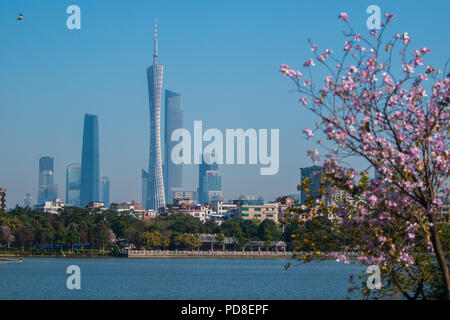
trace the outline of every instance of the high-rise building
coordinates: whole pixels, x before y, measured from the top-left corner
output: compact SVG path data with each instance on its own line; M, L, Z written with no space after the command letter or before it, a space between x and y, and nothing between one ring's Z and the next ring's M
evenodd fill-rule
M146 207L147 192L148 182L148 172L143 169L141 171L142 184L141 187L142 196L141 197L141 202L143 205L143 207Z
M158 55L157 40L157 29L156 18L155 20L155 29L154 46L153 65L147 68L147 74L149 97L150 123L150 136L149 163L147 192L145 208L157 210L161 207L165 206L165 194L163 177L162 164L160 129L161 99L163 74L163 65L159 64L157 60Z
M6 188L0 186L0 211L2 211L6 212Z
M309 190L309 196L315 199L321 198L320 197L319 190L321 185L321 181L322 168L319 166L313 166L311 167L301 168L301 181L304 181L307 177L310 184L308 188ZM306 190L301 190L301 203L304 204L307 199L307 195L305 191Z
M106 208L109 208L110 204L110 181L108 177L101 177L101 200Z
M54 201L58 196L57 187L54 183L54 159L50 157L41 157L39 160L39 179L38 200L38 204L43 204L47 201Z
M81 164L68 164L66 171L66 205L70 206L74 206L81 207Z
M26 194L24 198L23 205L24 208L32 208L32 198L31 194Z
M309 189L308 193L311 198L325 202L327 205L331 206L331 205L335 206L343 204L346 198L350 197L346 192L330 184L325 184L322 189L322 193L320 192L323 169L319 166L311 166L313 167L301 168L301 181L305 180L305 178L308 178L310 184L308 188ZM307 199L307 195L305 190L301 190L301 203L304 204Z
M171 200L170 204L173 204L175 200L184 199L188 199L193 201L197 201L197 190L192 190L191 188L185 187L173 187L171 190L170 196Z
M81 206L85 206L90 202L100 201L99 190L100 177L99 158L99 140L98 119L97 115L86 114L84 120L83 142L82 149L81 174Z
M181 109L181 95L165 89L165 123L164 146L165 150L164 165L164 182L166 199L166 203L172 203L173 199L171 196L174 188L181 188L183 185L183 164L174 164L171 159L171 151L177 142L171 141L171 136L173 131L180 128L183 128L183 112Z
M218 171L218 164L211 159L212 154L203 154L202 158L202 162L199 166L199 176L198 199L199 203L202 204L216 200L222 200L222 192L221 177Z

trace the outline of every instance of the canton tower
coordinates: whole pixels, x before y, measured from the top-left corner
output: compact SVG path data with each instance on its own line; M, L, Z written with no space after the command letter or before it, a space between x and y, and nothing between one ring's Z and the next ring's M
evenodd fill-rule
M153 58L153 65L147 68L147 74L149 97L150 123L150 138L149 161L149 170L148 172L146 204L145 205L146 209L152 209L156 210L165 205L165 194L163 178L160 130L161 100L163 72L163 65L158 64L157 57L158 57L157 36L157 21L155 17L154 53Z

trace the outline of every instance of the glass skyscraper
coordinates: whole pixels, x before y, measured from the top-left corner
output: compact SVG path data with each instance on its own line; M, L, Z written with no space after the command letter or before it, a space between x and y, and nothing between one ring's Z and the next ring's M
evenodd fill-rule
M101 177L101 200L106 208L109 208L110 204L110 182L108 177Z
M198 199L199 203L202 204L216 200L222 200L222 190L221 177L218 171L218 164L210 160L211 154L203 154L202 162L199 166L199 176Z
M99 163L99 142L98 119L97 115L85 114L84 123L81 169L81 206L85 206L90 202L100 200L99 193L100 174Z
M32 203L32 198L31 194L26 194L24 198L23 204L24 203L23 207L26 208L32 208L33 204Z
M47 201L54 201L58 196L57 191L57 187L54 183L54 159L50 157L41 157L39 160L39 178L38 201L39 205L43 204Z
M149 159L148 182L147 193L145 207L147 209L153 209L157 210L161 207L165 206L165 194L163 176L160 131L161 100L163 71L163 65L158 64L157 57L158 57L157 38L157 30L156 19L155 21L154 53L153 60L153 65L147 68L147 74L149 97L150 123L150 140Z
M146 202L147 196L148 178L148 173L143 168L141 171L142 184L141 189L141 200L144 207L146 207L147 203Z
M81 206L81 164L68 164L66 171L66 205L77 206Z
M319 191L321 184L322 168L319 166L313 166L311 167L301 168L301 181L302 181L306 178L308 178L310 183L309 190L309 196L315 199L321 198L320 197ZM301 203L304 204L307 199L307 195L305 191L306 190L301 190Z
M183 164L177 165L171 161L171 150L177 142L172 142L171 139L172 132L177 129L183 128L183 112L181 109L181 95L177 93L167 90L165 90L165 124L164 145L165 149L164 166L164 182L166 199L166 203L173 203L172 194L173 188L181 188L183 185Z

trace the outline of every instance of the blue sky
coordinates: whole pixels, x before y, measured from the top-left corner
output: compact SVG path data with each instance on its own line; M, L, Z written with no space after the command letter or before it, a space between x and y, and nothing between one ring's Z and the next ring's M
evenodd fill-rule
M259 176L259 166L220 166L225 199L234 199L242 193L260 195L271 201L277 195L294 193L299 179L299 168L312 164L305 152L316 145L302 137L302 129L314 126L315 118L300 107L297 94L292 92L291 83L278 72L280 63L299 66L312 55L305 39L312 38L322 50L326 47L340 53L344 39L340 32L345 26L336 18L339 12L346 11L354 28L366 34L367 5L376 4L384 11L394 12L397 16L388 33L408 31L413 41L412 47L430 46L432 52L425 63L442 66L450 54L448 37L450 26L448 15L450 5L448 1L419 2L414 4L410 1L206 1L144 1L108 0L35 1L5 0L0 2L0 185L8 187L8 207L21 203L25 194L30 192L36 200L38 183L38 160L42 155L55 157L56 181L61 199L65 199L65 169L68 163L80 162L83 116L87 112L99 115L101 175L110 176L112 201L140 199L140 169L148 167L148 102L146 69L152 62L154 17L158 16L159 62L165 65L163 87L181 93L186 129L192 129L194 120L202 120L204 127L220 128L280 128L280 170L276 176ZM66 7L73 3L81 7L82 30L67 30L66 25ZM197 188L196 168L192 165L185 168L185 185ZM24 15L24 21L16 21L19 12Z

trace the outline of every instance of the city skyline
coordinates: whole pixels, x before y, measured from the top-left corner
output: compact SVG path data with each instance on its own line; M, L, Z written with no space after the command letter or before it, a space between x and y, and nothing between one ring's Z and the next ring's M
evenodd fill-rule
M68 31L63 23L65 5L52 6L45 3L29 4L20 1L0 3L0 29L10 31L3 36L5 45L0 55L3 71L0 78L2 101L0 107L0 134L6 138L3 148L4 154L0 168L0 184L8 189L8 208L23 204L23 196L28 193L37 200L36 183L39 179L36 164L40 157L47 155L55 159L55 180L61 196L65 194L65 171L67 164L80 161L80 135L83 114L91 112L100 116L102 129L101 166L114 183L111 187L111 201L138 199L140 192L140 168L148 163L148 151L143 147L148 145L147 86L143 72L152 52L151 33L153 16L158 15L160 22L166 75L163 86L183 95L184 123L189 130L194 120L203 120L205 126L219 128L280 128L280 171L276 176L260 177L257 166L221 165L222 184L225 199L237 198L241 193L262 195L265 199L274 199L277 195L294 193L299 182L298 168L313 165L305 153L315 142L303 139L301 130L315 125L316 118L304 114L297 102L298 98L278 72L280 63L290 60L300 65L312 56L306 38L318 40L319 49L326 43L337 52L345 39L330 35L328 28L341 28L335 13L342 11L342 5L328 1L322 4L287 1L280 5L262 1L256 14L252 5L232 2L226 5L207 3L184 4L182 12L174 12L169 4L137 3L126 16L121 13L124 2L111 3L108 11L102 5L80 0L79 4L83 11L82 30ZM393 33L408 30L416 47L427 46L433 50L427 63L441 66L447 58L449 44L440 40L436 29L445 30L448 25L442 11L429 15L428 9L407 11L400 9L405 3L380 1L381 10L396 13L397 17L388 31ZM367 3L345 5L354 25L365 29ZM198 181L198 165L185 165L183 175L184 187L196 189ZM7 16L15 16L20 10L26 17L19 25ZM133 150L133 154L118 152L118 148ZM114 21L118 19L122 22L105 25L105 21Z

